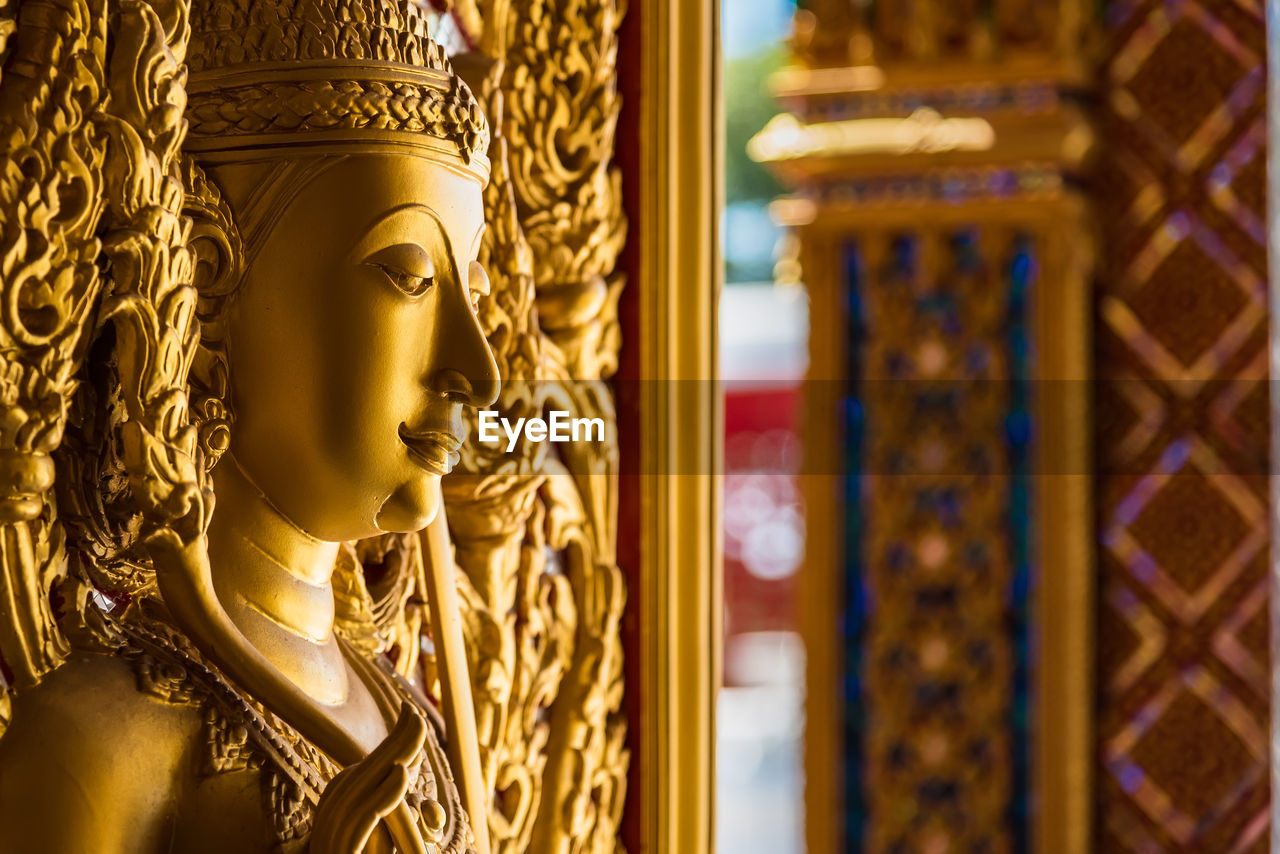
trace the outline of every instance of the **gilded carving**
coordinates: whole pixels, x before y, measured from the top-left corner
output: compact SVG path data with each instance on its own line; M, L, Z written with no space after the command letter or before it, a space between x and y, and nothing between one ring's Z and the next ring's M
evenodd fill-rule
M616 549L617 438L605 442L572 444L559 453L542 444L521 441L513 455L475 449L461 460L471 478L454 477L444 483L458 562L485 779L494 796L489 832L494 851L616 851L628 760L621 706L622 662L618 633L625 595ZM496 406L504 415L525 416L556 408L614 421L613 396L605 380L616 367L618 340L616 305L622 282L614 271L625 228L613 151L619 104L614 75L621 4L609 2L511 4L459 4L460 18L484 20L476 42L495 61L484 69L487 110L494 121L493 176L487 194L490 228L482 254L496 283L492 295L480 302L480 314L507 383Z
M430 35L434 15L405 0L34 0L0 8L0 115L8 143L0 179L0 540L0 762L0 847L206 850L457 851L615 851L627 769L618 629L625 595L615 555L617 440L553 451L526 441L510 456L458 440L467 407L494 402L503 413L533 414L553 406L614 421L610 375L618 350L616 262L625 229L612 153L619 106L614 80L619 3L459 4L455 12L481 51L456 60L474 73L477 98ZM426 606L442 580L456 580L470 686L450 684L449 614ZM65 821L53 819L65 766L96 805ZM446 506L456 569L439 548ZM196 755L190 771L172 772L174 756ZM464 472L440 482L459 456Z
M7 58L0 95L0 115L11 150L0 178L0 202L6 215L0 238L0 274L5 292L0 318L0 398L5 414L0 430L2 473L0 520L5 522L0 547L0 601L13 618L0 622L0 647L15 685L31 684L59 664L66 654L66 643L54 629L47 592L63 572L62 538L43 497L53 481L52 451L60 444L77 366L83 355L82 327L100 286L95 259L101 248L96 232L102 212L103 150L91 112L105 90L105 15L102 3L70 2L49 6L41 20L18 30L8 7L4 29Z
M404 411L399 435L408 469L369 446L359 471L311 458L333 490L357 489L391 461L395 490L363 524L337 510L296 505L270 463L252 460L273 445L251 425L284 389L254 358L291 358L247 316L254 299L289 309L287 246L280 248L299 199L334 177L355 173L335 189L375 182L357 211L391 203L356 248L372 243L405 208L377 180L419 190L419 198L460 199L448 223L436 219L439 275L388 255L413 244L394 244L359 262L391 285L384 294L347 296L353 310L400 318L372 366L406 353L406 301L422 296L404 280L462 289L484 286L482 271L461 278L449 241L476 231L486 171L484 121L437 50L425 58L423 86L454 107L434 122L411 110L379 125L377 138L355 139L316 122L287 129L314 133L309 139L256 139L258 146L310 145L310 158L274 147L266 167L242 149L243 139L195 138L196 163L185 161L188 6L125 2L108 9L28 3L5 72L4 95L53 104L34 126L15 108L7 168L6 357L10 382L6 488L4 654L19 689L48 676L48 690L17 694L10 704L1 773L8 845L146 850L168 839L184 848L254 844L253 820L218 830L168 817L194 797L211 814L240 809L262 817L258 845L306 843L311 850L469 851L475 842L438 738L422 720L431 710L397 674L382 671L345 620L334 626L331 575L344 540L364 529L417 530L437 505L435 479L449 467L430 419L460 405L426 400ZM496 372L473 319L474 338L439 343L470 348L471 366L428 362L428 391L437 391L435 369L466 378L473 405L496 392ZM80 821L31 820L59 802L58 767L77 769L76 791L90 791L101 807ZM251 83L269 50L198 69L193 89L217 96L224 71ZM117 720L85 700L106 697L122 665L136 674L135 714ZM191 739L209 751L191 784L150 773L167 756L185 754ZM259 777L265 798L256 806L233 792L207 793L200 778ZM84 735L120 742L127 758L98 771ZM58 499L73 558L68 573L49 489L55 453L59 460ZM344 233L360 223L322 215L303 225ZM394 584L379 600L406 614L406 584ZM358 73L413 77L412 71L364 62ZM302 51L321 69L334 53L313 43ZM321 25L362 11L310 9ZM373 3L374 11L395 11L402 26L417 14L409 7ZM420 140L426 156L411 163L398 151ZM378 428L376 400L356 431ZM225 502L216 520L212 511L214 482ZM375 633L396 620L371 612ZM361 51L344 42L339 56L359 59ZM362 381L396 382L367 370ZM200 400L190 412L189 378ZM71 436L58 448L70 412ZM449 297L466 311L472 299ZM434 263L419 245L420 265ZM53 625L62 610L66 633Z

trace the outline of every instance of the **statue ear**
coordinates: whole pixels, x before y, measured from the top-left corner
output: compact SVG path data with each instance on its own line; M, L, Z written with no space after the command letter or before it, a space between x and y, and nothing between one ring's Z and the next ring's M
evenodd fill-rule
M216 326L222 303L237 287L243 272L243 248L241 239L230 209L217 185L201 168L188 158L183 165L185 191L184 212L193 222L187 247L193 256L193 283L199 294L199 315L206 328Z

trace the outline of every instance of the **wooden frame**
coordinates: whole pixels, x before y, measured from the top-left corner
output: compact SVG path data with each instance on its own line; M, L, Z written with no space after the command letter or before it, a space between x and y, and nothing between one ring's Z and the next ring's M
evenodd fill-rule
M720 203L716 5L675 0L639 0L631 6L623 34L621 72L625 105L618 156L624 171L624 197L631 220L627 270L631 276L622 307L625 342L619 397L624 472L639 470L639 476L623 475L623 535L619 552L634 563L629 572L631 610L627 642L632 771L624 840L630 850L644 852L711 852L714 846L713 787L715 697L720 681L721 587L719 478L722 416L715 352L720 265L716 225Z
M1280 139L1280 50L1276 49L1276 40L1280 38L1280 0L1266 0L1267 49L1267 235L1270 309L1271 313L1269 377L1280 377L1280 325L1274 317L1280 309L1280 209L1276 207L1277 192L1280 188L1280 146L1273 142ZM1280 525L1273 525L1270 545L1272 581L1269 608L1271 667L1271 788L1271 824L1273 839L1280 834L1280 594L1276 580L1280 571ZM1272 393L1270 406L1271 426L1270 459L1273 473L1280 455L1280 396ZM1280 505L1280 478L1270 477L1270 499L1273 520Z
M1050 215L1055 225L1044 230L1048 242L1042 268L1056 273L1045 277L1032 305L1032 333L1036 342L1036 375L1042 390L1034 405L1039 434L1035 449L1036 480L1034 505L1035 557L1040 571L1033 606L1039 632L1034 690L1035 727L1032 758L1035 795L1032 834L1033 850L1045 854L1087 854L1094 850L1095 743L1097 578L1094 506L1092 357L1094 241L1085 199L1067 198Z
M837 854L843 850L843 770L841 762L844 662L837 626L841 625L844 594L840 587L845 544L842 500L843 475L809 474L800 479L806 519L805 559L797 578L797 604L800 631L805 653L805 718L802 753L805 778L804 825L807 851L811 854ZM839 311L810 311L810 366L803 410L805 415L804 450L807 471L819 472L845 455L844 434L838 408L839 402L831 392L845 377L848 352L844 317ZM811 305L839 305L842 282L838 266L839 238L814 227L803 230L801 263Z

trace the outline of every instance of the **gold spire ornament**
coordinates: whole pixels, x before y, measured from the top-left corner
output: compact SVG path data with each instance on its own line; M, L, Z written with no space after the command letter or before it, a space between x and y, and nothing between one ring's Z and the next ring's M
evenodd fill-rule
M0 649L7 692L0 713L0 851L488 852L491 779L481 769L464 622L453 595L456 578L439 483L458 461L467 410L498 400L499 370L475 306L492 290L482 265L492 136L482 108L429 35L430 14L408 0L27 0L0 10L0 119L8 146L0 176ZM441 702L429 700L417 632L429 621ZM385 574L365 573L360 557L377 554Z

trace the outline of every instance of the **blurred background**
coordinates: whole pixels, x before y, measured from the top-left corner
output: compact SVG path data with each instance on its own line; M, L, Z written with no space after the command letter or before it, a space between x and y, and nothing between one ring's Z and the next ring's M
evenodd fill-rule
M1269 844L1269 464L1266 39L1262 0L800 0L721 0L724 194L719 356L725 385L724 666L717 715L717 850L724 852L1266 852Z
M807 297L799 281L780 282L776 273L786 232L770 217L769 206L785 189L769 169L748 156L748 144L780 110L769 91L769 78L789 61L787 42L795 10L794 0L721 0L724 116L725 208L720 219L725 284L720 301L720 368L725 385L724 572L724 682L717 704L717 850L724 852L770 851L788 854L803 851L803 645L797 632L796 576L804 556L803 504L799 487L801 386L807 366Z

